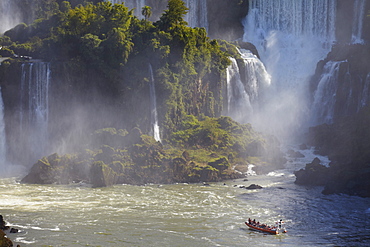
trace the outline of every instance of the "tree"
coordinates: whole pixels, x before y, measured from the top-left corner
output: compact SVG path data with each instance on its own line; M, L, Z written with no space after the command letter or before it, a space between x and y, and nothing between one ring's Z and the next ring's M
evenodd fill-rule
M180 0L169 0L168 5L168 9L164 11L164 13L161 17L157 24L160 29L164 31L169 31L173 29L177 26L187 26L188 23L184 20L184 17L187 13L189 9L185 5L184 1Z
M142 9L142 14L145 18L145 20L148 20L151 16L152 14L151 7L147 6L144 6Z

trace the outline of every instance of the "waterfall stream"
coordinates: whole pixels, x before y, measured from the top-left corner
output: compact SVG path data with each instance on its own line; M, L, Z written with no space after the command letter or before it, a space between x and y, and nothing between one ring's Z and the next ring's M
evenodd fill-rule
M4 105L2 97L1 86L0 89L0 166L1 170L4 170L6 165L6 135L5 131L4 112Z
M298 0L294 1L278 0L274 1L252 0L249 3L249 13L244 22L245 33L243 39L256 45L262 61L265 65L267 71L271 76L271 83L270 90L266 92L265 101L259 113L260 118L255 125L260 130L269 132L284 138L288 137L303 126L308 118L308 84L310 76L314 73L317 62L325 57L335 39L336 0Z
M250 102L250 98L245 89L243 84L241 80L239 69L237 62L235 58L229 58L233 62L227 69L227 84L228 106L228 115L234 119L240 122L244 122L248 119L250 119L252 112L253 114L253 109Z
M38 158L44 156L48 146L48 126L49 104L49 92L51 73L50 68L50 64L45 62L34 62L30 63L23 63L21 69L21 86L20 119L20 136L27 140L28 140L28 146L30 155Z
M249 50L241 49L239 51L243 64L240 66L234 58L230 58L232 63L227 69L227 85L228 105L227 114L238 121L244 123L249 122L253 122L256 116L255 112L258 112L259 108L259 103L263 101L263 93L270 85L270 76L267 72L262 62L253 54Z
M152 129L151 131L153 136L155 140L160 142L161 141L159 128L157 110L156 96L155 87L155 81L153 71L151 64L149 64L150 82L149 87L150 85L150 92L151 112L151 121Z
M19 23L20 16L19 15L18 10L15 5L13 0L0 0L0 34L13 27Z
M326 123L333 123L334 115L334 108L336 99L337 89L337 83L339 67L341 63L346 61L340 61L336 62L330 61L324 66L323 72L316 90L314 94L313 107L312 105L313 112L315 115L313 124Z
M363 43L362 35L363 21L365 13L365 5L366 1L364 0L355 0L354 3L353 17L352 32L352 43Z
M189 11L185 18L185 19L188 23L190 27L202 27L206 28L207 31L208 29L207 4L207 0L186 0L185 2L187 7L189 8Z

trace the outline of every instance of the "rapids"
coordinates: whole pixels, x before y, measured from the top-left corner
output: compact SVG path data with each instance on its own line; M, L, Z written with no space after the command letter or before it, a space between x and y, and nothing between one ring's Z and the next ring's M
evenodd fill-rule
M241 180L212 183L208 187L201 184L180 184L139 186L121 185L105 188L91 188L85 184L59 185L31 185L18 183L15 178L0 179L0 212L9 225L19 229L19 233L7 235L16 243L25 246L254 246L368 246L370 242L370 198L341 195L333 195L325 196L321 194L322 187L307 187L295 185L293 171L303 167L305 163L313 158L309 150L305 150L306 158L292 160L287 163L287 168L264 175L249 176L247 181ZM279 219L285 220L288 233L275 236L249 230L244 223L249 217L271 225ZM254 183L265 187L260 190L247 190L239 186L248 186ZM325 164L329 161L321 157Z

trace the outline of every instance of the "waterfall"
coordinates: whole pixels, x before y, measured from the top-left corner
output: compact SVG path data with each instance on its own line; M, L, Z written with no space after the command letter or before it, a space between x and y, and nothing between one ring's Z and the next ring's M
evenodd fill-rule
M20 21L20 15L13 0L0 0L0 34L4 33L7 30L13 27L19 23Z
M363 21L365 14L365 5L366 1L364 0L355 0L354 3L353 15L352 30L352 43L363 43L362 34Z
M5 169L6 163L6 135L5 131L4 112L4 105L2 97L1 88L0 86L0 167L2 171Z
M149 64L150 82L149 86L150 88L150 92L151 112L151 123L152 129L151 131L155 140L160 142L161 140L160 136L158 120L157 111L156 97L155 86L155 82L154 78L153 71L151 64Z
M316 90L314 94L314 98L312 107L312 111L314 115L313 124L329 123L327 124L333 123L334 115L334 109L336 101L338 72L339 72L340 64L347 61L342 61L336 62L330 61L323 67L323 72L320 79Z
M49 104L49 92L51 73L50 68L50 64L45 62L34 62L30 63L24 63L21 67L21 84L20 129L20 136L23 137L30 152L31 152L31 156L38 158L44 156L48 146L48 126Z
M259 103L264 101L262 93L267 90L270 85L270 76L267 72L262 62L253 54L248 50L240 49L239 52L243 64L239 65L235 59L230 57L232 64L228 67L226 72L227 80L227 115L242 123L251 122L253 123L254 119L258 117Z
M141 16L142 18L142 8L146 5L146 1L144 0L106 0L104 1L109 1L113 3L114 4L119 4L123 2L124 2L124 5L130 9L135 9L134 11L134 15L140 18Z
M308 84L310 76L314 73L317 62L325 57L335 39L336 0L276 0L272 1L256 0L249 0L249 15L243 21L245 33L243 39L256 45L262 61L265 65L267 71L271 76L271 84L270 89L266 94L266 99L259 113L260 119L254 124L258 128L283 137L288 137L292 131L298 131L306 121L308 117Z
M368 73L366 77L365 83L363 88L360 102L359 109L365 106L365 105L369 104L370 96L370 73Z
M204 27L208 31L207 2L206 0L186 0L185 2L187 7L189 8L189 11L186 16L185 19L190 27Z
M227 87L228 111L227 115L231 117L240 122L245 122L250 119L253 113L253 109L250 102L250 98L246 91L241 79L238 65L236 59L230 58L232 63L227 69Z
M247 88L247 91L250 98L251 104L258 104L259 101L263 101L264 100L260 97L262 92L264 92L270 86L271 82L271 78L269 74L268 74L264 65L250 50L240 49L239 52L244 63L245 69L245 76L244 74L245 80L244 84Z

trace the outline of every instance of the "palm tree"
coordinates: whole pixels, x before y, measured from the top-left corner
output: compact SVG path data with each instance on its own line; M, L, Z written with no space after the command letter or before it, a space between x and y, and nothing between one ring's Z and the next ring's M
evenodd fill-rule
M142 9L142 14L145 18L145 20L148 20L151 16L152 14L151 7L147 6L144 6Z

